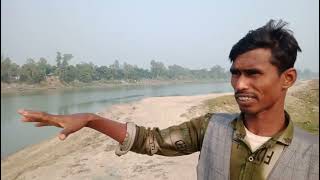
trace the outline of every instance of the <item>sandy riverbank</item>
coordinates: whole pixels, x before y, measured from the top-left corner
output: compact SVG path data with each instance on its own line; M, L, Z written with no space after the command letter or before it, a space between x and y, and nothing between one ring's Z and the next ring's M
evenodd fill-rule
M196 168L198 157L198 152L188 156L176 157L168 157L140 155L131 152L121 157L117 157L114 153L114 149L116 145L115 141L90 129L86 128L69 137L66 141L61 142L56 137L44 142L24 149L10 156L1 162L1 168L2 170L1 179L44 179L48 180L53 179L150 179L196 179ZM122 122L134 121L136 124L151 127L156 126L162 128L177 124L197 116L201 115L205 112L200 110L190 113L188 110L198 106L206 100L227 94L208 94L210 95L167 97L159 97L147 98L137 102L113 106L98 114ZM183 116L180 115L188 113Z

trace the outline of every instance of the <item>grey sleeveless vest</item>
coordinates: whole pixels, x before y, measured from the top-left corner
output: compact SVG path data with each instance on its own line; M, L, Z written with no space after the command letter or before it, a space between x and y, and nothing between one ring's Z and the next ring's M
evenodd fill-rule
M209 122L204 139L197 168L197 180L228 180L230 177L230 163L233 129L230 122L240 114L222 114L214 114ZM314 180L312 179L319 180L319 141L318 137L313 136L303 131L296 127L294 127L294 133L292 142L284 151L270 173L268 179L273 180Z

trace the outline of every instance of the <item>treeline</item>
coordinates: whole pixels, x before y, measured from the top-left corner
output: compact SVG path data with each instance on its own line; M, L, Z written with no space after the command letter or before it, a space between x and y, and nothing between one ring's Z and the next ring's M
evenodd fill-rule
M49 76L57 76L62 82L69 83L75 81L87 83L94 81L105 80L114 80L137 81L147 79L170 80L203 80L207 79L214 80L229 80L230 76L230 72L218 65L216 65L208 69L193 70L177 65L173 65L165 66L164 63L153 60L150 63L150 70L141 68L137 66L126 63L120 64L118 60L115 60L113 64L109 65L98 66L91 63L82 63L74 65L70 65L70 61L74 58L72 54L64 54L57 52L55 60L57 64L53 65L49 64L45 58L41 58L37 61L33 59L27 59L26 63L20 66L14 62L8 57L1 56L1 82L11 83L12 82L23 82L33 84L37 84L44 80ZM300 80L301 79L308 79L318 77L318 73L314 73L307 69L302 71L298 70Z
M126 63L120 64L118 60L115 60L113 64L109 65L98 66L91 63L84 63L73 65L69 63L73 56L72 54L63 54L57 51L56 60L55 58L56 64L54 65L49 64L45 58L41 58L37 61L33 59L27 59L26 63L20 66L15 63L8 57L1 56L1 81L7 83L14 82L39 83L44 80L49 76L57 76L62 81L68 83L72 82L76 80L87 83L100 80L117 80L136 81L146 79L175 80L209 79L220 80L226 80L229 76L229 72L217 65L209 69L192 70L178 65L169 65L167 68L164 63L153 60L150 63L150 70L141 68L137 66Z
M309 69L305 69L303 70L297 69L298 79L301 80L315 79L319 79L319 72L314 72Z

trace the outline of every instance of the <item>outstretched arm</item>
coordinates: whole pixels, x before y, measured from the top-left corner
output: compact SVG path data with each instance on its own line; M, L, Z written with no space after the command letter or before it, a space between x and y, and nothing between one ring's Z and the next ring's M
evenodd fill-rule
M202 144L207 127L210 119L213 115L213 113L208 113L204 115L194 118L189 121L184 122L178 125L169 127L165 129L153 128L146 128L142 126L137 126L137 134L133 145L130 150L137 153L151 155L155 154L167 156L177 156L190 154L201 150Z
M158 128L146 128L142 126L138 126L130 124L125 124L110 120L91 113L80 113L68 115L55 115L47 113L27 110L19 110L18 113L22 115L24 122L36 122L35 126L39 127L44 126L54 126L63 128L59 135L60 140L64 140L69 135L85 127L89 127L98 131L112 138L121 144L116 151L116 154L120 156L124 154L130 150L137 153L151 155L155 154L167 156L176 156L189 154L201 150L203 138L210 118L214 114L210 113L193 119L176 126L172 126L162 130ZM127 133L127 129L129 130L129 134L126 138Z
M27 110L20 110L17 112L23 116L22 121L27 122L36 122L35 126L39 127L46 126L54 126L59 127L63 129L58 136L60 140L64 140L67 136L83 128L84 127L88 127L96 130L112 138L120 143L124 141L126 135L126 131L127 127L126 124L121 123L90 113L80 113L68 115L57 115L51 114L44 112L33 111Z

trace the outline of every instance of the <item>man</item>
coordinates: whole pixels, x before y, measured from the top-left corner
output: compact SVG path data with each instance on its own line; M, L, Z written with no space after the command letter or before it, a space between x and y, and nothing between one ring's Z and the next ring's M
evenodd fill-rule
M200 150L199 162L197 169L198 179L312 179L319 179L319 158L318 139L294 126L289 115L284 109L284 104L287 91L296 81L297 75L294 65L298 51L301 51L297 42L289 30L285 29L286 22L271 20L264 26L250 32L232 47L229 57L232 63L230 70L232 75L231 82L235 92L235 97L242 114L228 114L210 113L181 124L177 126L173 126L163 130L139 127L132 123L123 124L89 113L84 113L68 115L54 115L46 113L23 110L19 111L25 122L37 122L36 126L55 126L63 128L59 136L62 141L70 134L79 130L84 127L89 127L107 135L119 142L119 146L116 150L116 155L122 155L130 150L137 153L152 155L176 156L189 154Z

